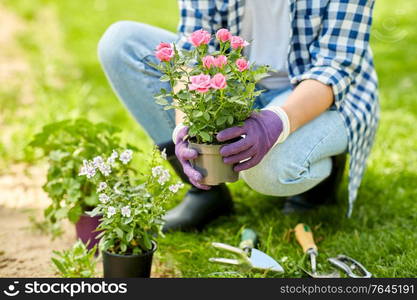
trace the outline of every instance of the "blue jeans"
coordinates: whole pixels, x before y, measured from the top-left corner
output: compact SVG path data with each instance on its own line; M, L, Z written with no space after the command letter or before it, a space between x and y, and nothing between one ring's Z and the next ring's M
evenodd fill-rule
M159 81L161 73L148 64L151 62L155 64L159 63L154 54L154 50L161 41L168 42L173 42L177 39L177 35L171 32L145 24L128 21L121 21L110 26L103 36L99 43L98 50L99 58L108 79L114 91L134 117L151 137L156 144L164 144L170 141L172 132L175 126L175 115L173 110L165 111L162 106L156 104L153 97L159 92L161 88L170 89L169 84ZM278 196L288 196L298 194L310 189L330 175L332 166L331 157L345 152L347 148L347 133L339 112L332 110L328 110L317 118L292 133L284 143L278 145L269 152L259 165L240 173L241 177L253 189L264 194ZM261 108L270 105L278 105L284 103L291 91L291 87L281 90L268 90L256 99L256 106Z

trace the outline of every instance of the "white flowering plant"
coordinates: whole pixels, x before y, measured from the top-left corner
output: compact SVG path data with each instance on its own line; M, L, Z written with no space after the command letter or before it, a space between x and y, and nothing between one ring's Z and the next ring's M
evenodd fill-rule
M165 153L154 150L149 162L142 173L137 173L129 166L133 156L133 151L128 149L120 153L113 151L108 157L100 156L90 160L86 160L80 171L80 176L84 176L97 186L99 204L88 214L92 216L102 215L101 223L97 229L101 231L100 250L115 254L127 255L144 253L152 249L152 242L157 236L162 234L161 229L163 224L162 219L165 213L165 203L180 189L184 186L181 182L174 182L170 172L162 166ZM108 169L101 164L105 161L112 161ZM116 177L112 174L121 174Z
M93 123L84 119L76 119L51 123L43 127L42 131L36 134L29 145L36 149L40 149L41 157L47 158L49 166L46 181L43 188L51 200L50 204L44 211L44 227L55 237L61 234L61 220L68 219L73 223L77 222L82 214L93 209L98 203L96 186L84 177L77 176L84 163L84 158L91 159L96 156L95 164L100 162L99 154L115 150L120 151L126 147L137 149L129 144L122 146L119 137L120 129L104 123ZM100 163L101 171L108 172L109 168L108 163Z

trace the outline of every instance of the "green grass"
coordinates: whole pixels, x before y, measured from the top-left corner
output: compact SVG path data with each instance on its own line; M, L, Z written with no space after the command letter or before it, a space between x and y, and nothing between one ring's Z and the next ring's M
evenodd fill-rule
M313 227L320 251L319 266L322 270L330 269L324 258L342 253L353 257L363 263L376 277L417 277L416 221L417 209L417 136L414 132L417 121L417 80L416 69L417 33L414 20L417 10L411 1L399 0L394 2L377 1L372 41L379 78L382 110L381 123L375 145L352 218L347 220L344 216L346 205L344 201L340 206L327 207L305 215L284 216L280 212L282 202L278 199L263 196L251 190L241 182L230 185L236 204L236 215L219 219L202 233L181 233L169 234L160 243L159 254L167 259L173 258L177 267L185 277L219 276L216 272L234 271L235 269L207 263L209 257L222 255L210 247L210 242L217 241L238 245L239 233L244 226L252 227L260 233L262 241L261 249L279 260L284 259L283 265L287 271L285 277L303 277L297 265L307 262L301 250L292 237L288 239L286 234L299 222L305 222ZM20 35L19 44L23 51L23 58L30 63L34 100L31 104L20 103L18 86L12 88L0 87L0 115L5 122L4 130L8 132L10 139L0 143L0 165L6 166L22 160L34 163L34 154L24 148L28 139L45 123L65 118L81 116L116 124L124 129L124 137L134 144L149 147L151 142L118 101L107 84L96 57L96 45L101 35L110 24L118 20L127 19L145 22L171 30L175 30L177 21L177 10L175 0L104 0L68 1L38 0L5 0L6 7L17 13L28 26ZM234 274L220 273L220 276L263 276L258 274Z

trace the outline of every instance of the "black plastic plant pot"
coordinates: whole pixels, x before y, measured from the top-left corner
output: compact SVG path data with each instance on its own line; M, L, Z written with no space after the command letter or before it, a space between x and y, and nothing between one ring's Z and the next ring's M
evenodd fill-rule
M106 251L102 251L103 259L103 266L104 278L150 278L153 256L154 253L157 249L157 245L154 241L152 243L153 248L148 252L136 255L125 255L113 254Z

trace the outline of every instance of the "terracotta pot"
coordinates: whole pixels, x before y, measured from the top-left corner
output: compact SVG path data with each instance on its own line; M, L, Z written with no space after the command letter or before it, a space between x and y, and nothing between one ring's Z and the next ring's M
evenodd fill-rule
M148 252L136 255L127 255L113 254L106 251L102 251L103 261L103 266L104 278L150 278L153 256L154 253L157 249L157 244L154 242L152 242L152 249Z
M238 181L239 177L238 173L233 170L233 165L228 165L223 162L223 158L220 154L220 148L224 145L219 145L199 144L190 142L189 147L198 151L199 155L196 159L191 161L192 166L201 173L204 177L201 183L207 185L217 185L221 183L228 182L233 182Z
M101 231L95 231L98 226L102 217L100 216L91 217L91 216L84 214L83 214L75 225L76 229L76 233L77 239L81 239L81 240L85 245L88 242L87 248L90 250L92 248L99 242L99 239L95 239Z

